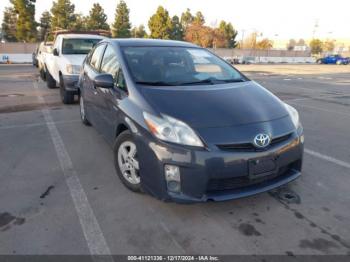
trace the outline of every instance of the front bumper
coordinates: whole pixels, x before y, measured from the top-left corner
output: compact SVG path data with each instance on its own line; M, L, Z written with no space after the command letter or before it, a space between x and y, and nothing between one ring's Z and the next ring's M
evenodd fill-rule
M79 79L79 75L64 75L62 76L63 80L64 86L66 92L70 92L75 94L79 94L79 89L78 85Z
M142 167L140 174L144 190L150 193L160 199L178 202L204 202L209 200L220 201L234 199L248 196L268 191L293 181L301 175L301 171L303 154L303 143L301 140L301 134L294 132L288 140L271 147L268 150L256 152L247 152L227 151L212 147L209 150L185 147L177 145L172 145L158 141L151 135L147 131L139 135L137 140L140 156L139 162ZM164 168L165 164L179 166L181 177L181 193L168 192L164 172ZM268 175L252 177L250 166L251 161L255 159L264 159L273 157L276 167L273 171L266 173Z

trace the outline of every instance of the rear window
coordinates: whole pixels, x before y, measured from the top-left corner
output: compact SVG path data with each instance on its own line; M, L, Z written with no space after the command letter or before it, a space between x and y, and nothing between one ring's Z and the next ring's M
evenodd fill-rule
M103 39L63 39L62 50L62 54L88 54L89 52L96 44L102 40Z

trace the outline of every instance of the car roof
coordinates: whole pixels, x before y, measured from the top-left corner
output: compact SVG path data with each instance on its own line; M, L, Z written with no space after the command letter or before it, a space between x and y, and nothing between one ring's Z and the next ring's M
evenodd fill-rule
M109 42L117 44L120 46L131 47L152 46L163 47L161 46L168 47L197 47L198 49L198 46L191 43L180 41L168 40L152 39L132 38L128 38L124 39L108 39Z
M86 34L61 34L58 36L66 39L108 39L105 37L100 35Z

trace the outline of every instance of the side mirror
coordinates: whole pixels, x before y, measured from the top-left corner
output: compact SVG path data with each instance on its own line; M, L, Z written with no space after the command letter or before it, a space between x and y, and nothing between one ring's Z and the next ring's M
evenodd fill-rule
M53 55L55 56L59 56L59 54L57 48L54 48L53 51Z
M110 89L114 87L114 79L112 75L110 74L100 74L96 76L93 81L96 88L97 87L103 88Z

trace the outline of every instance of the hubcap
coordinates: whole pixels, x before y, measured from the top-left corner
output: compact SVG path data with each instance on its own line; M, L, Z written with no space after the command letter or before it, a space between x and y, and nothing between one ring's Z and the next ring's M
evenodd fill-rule
M122 173L124 178L130 183L135 185L140 183L139 168L139 164L137 158L137 151L136 146L133 142L129 141L125 141L119 146L118 153L118 163L120 170Z
M82 95L80 98L80 109L81 117L84 121L85 119L85 114L84 103Z

